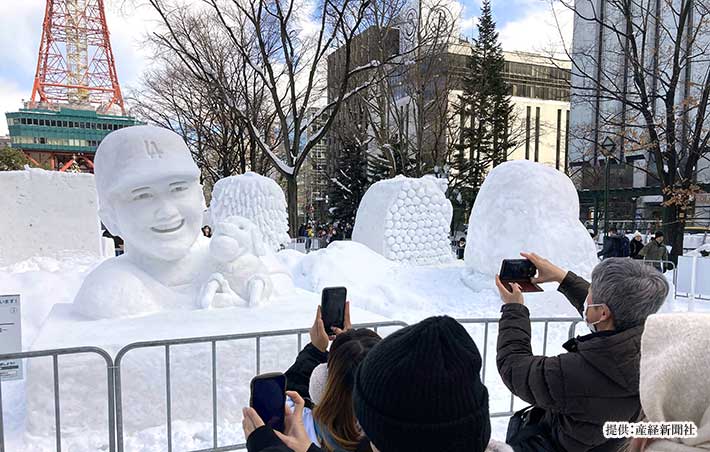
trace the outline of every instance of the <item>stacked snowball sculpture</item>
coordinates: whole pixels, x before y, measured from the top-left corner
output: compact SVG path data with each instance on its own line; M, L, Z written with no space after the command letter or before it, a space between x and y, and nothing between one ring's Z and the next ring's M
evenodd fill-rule
M453 258L449 237L449 233L453 212L452 205L445 195L446 182L427 175L419 179L398 176L393 179L381 181L372 185L365 194L359 206L352 237L353 241L364 244L376 252L391 260L423 265L445 262Z
M288 219L285 196L280 186L272 179L250 172L244 174L223 178L216 183L213 189L210 207L210 218L213 225L231 216L239 216L247 218L257 225L268 248L276 251L291 241L288 232Z

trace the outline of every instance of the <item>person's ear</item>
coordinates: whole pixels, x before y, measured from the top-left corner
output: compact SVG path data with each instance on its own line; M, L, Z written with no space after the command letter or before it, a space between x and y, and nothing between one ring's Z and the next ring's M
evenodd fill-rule
M112 235L117 236L121 236L121 233L118 224L114 209L107 207L100 207L98 213L100 219L106 228Z

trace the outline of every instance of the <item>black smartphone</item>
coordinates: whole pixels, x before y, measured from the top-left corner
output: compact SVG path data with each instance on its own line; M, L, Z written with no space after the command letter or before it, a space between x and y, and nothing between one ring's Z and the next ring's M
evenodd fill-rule
M285 414L286 388L286 376L282 373L269 373L254 377L251 382L251 389L250 406L257 412L264 423L275 430L283 433L284 429Z
M329 335L332 334L332 328L335 327L342 329L344 328L345 312L345 307L347 295L347 289L344 287L330 287L323 289L322 293L321 310L321 316L324 323L325 330Z
M499 275L501 282L503 282L508 290L512 290L511 282L517 283L521 288L521 292L540 292L544 290L541 287L531 281L538 271L535 266L529 259L504 259L502 263Z

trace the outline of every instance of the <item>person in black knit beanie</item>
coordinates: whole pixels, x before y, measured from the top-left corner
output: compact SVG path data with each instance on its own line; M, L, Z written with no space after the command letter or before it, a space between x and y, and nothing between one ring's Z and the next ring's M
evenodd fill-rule
M451 317L430 317L417 324L398 331L386 338L372 350L358 368L355 378L354 393L354 404L356 415L363 430L376 448L381 452L482 452L488 449L491 432L487 389L480 379L482 360L476 345L465 329ZM501 450L509 450L503 444Z
M391 334L376 345L359 365L354 376L353 401L355 413L360 425L376 452L512 452L511 448L505 444L490 440L491 432L487 389L480 379L482 360L476 345L465 329L451 317L444 316L429 318ZM247 442L249 452L323 452L311 443L302 427L302 422L292 422L298 427L288 436L275 433L259 420ZM294 417L302 416L303 400L295 393L290 393L298 405Z

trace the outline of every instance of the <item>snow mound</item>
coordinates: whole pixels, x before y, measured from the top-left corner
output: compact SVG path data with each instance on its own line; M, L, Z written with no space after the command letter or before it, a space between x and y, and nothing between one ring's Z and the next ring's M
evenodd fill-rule
M523 160L507 162L495 167L487 176L476 199L471 215L467 234L469 246L465 249L465 260L468 271L494 275L499 272L502 259L520 258L520 251L535 252L562 267L588 277L598 262L595 245L579 219L579 201L577 192L571 180L563 173L544 165Z
M247 218L257 225L262 234L264 241L270 249L277 250L291 241L288 232L288 217L286 207L286 200L282 189L274 180L252 172L248 172L242 175L226 177L218 181L213 188L212 199L209 211L211 224L215 224L231 216L239 216Z
M708 252L709 254L710 252L710 243L707 243L702 245L695 249L684 254L685 256L689 256L706 257Z
M3 218L0 224L0 266L8 266L35 256L56 257L67 251L76 251L90 254L97 258L101 255L101 237L94 175L40 170L42 169L30 169L22 171L0 171L0 209Z
M452 260L452 253L448 237L453 211L451 203L445 196L445 189L439 180L431 176L426 176L418 179L399 176L392 179L377 182L368 189L359 205L352 237L354 241L364 244L377 253L391 260L422 265L446 262Z

